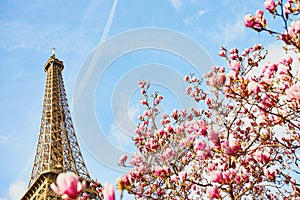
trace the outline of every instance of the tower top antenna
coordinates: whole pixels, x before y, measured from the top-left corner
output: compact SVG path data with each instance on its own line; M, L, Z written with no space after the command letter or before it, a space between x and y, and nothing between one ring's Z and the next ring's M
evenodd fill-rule
M52 48L52 55L55 55L55 48Z

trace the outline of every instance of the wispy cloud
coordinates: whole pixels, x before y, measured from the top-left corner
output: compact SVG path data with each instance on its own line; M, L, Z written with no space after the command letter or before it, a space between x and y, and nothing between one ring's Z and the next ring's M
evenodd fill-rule
M34 24L29 24L24 22L6 21L0 21L0 38L2 38L2 42L0 44L0 49L4 49L10 51L17 49L28 49L40 51L50 51L50 48L54 46L62 52L65 51L78 51L78 49L83 49L85 43L81 42L84 40L83 31L78 29L75 27L70 30L62 24L56 24L48 25L47 31L46 29L39 27L42 25Z
M180 10L180 9L182 5L182 1L180 0L170 0L171 4L176 10Z
M245 35L245 28L243 24L243 19L241 18L237 18L238 20L232 23L233 22L229 22L225 24L221 23L218 23L218 29L216 33L215 31L215 35L218 40L222 41L222 43L228 43L239 38L243 38Z
M116 124L115 122L111 124L111 132L113 136L113 137L117 143L118 144L114 144L123 149L125 149L123 148L131 143L131 141L130 137L121 130L120 129Z
M12 200L16 200L20 199L26 189L25 184L23 181L19 180L14 182L10 185L9 190L9 198Z
M194 27L196 26L196 22L205 14L209 11L207 10L197 10L199 11L195 14L184 19L184 21L185 25Z
M0 135L0 144L6 142L10 137L11 136L5 135Z
M115 120L111 125L111 132L120 147L124 148L127 144L128 145L132 142L131 139L135 132L135 121L133 120L137 119L137 115L140 111L138 107L139 106L134 105L128 106L128 105L127 101L122 101L114 108L113 109L117 112L115 116Z
M26 187L24 181L20 180L16 180L18 181L15 181L9 185L9 187L7 197L0 197L0 200L19 200L25 192L26 191Z

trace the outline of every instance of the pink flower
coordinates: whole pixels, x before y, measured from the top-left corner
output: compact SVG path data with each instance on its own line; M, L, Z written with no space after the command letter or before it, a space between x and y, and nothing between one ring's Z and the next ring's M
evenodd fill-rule
M264 14L262 10L257 10L256 15L257 16L253 16L249 14L244 17L244 22L246 27L252 28L260 30L261 28L265 28L266 26L266 20L263 15Z
M285 58L280 61L280 63L286 66L288 66L292 64L293 62L293 58L291 57L287 57L289 58Z
M260 150L256 151L253 155L255 160L258 162L266 163L270 161L270 156L269 152L265 151L264 153L261 151Z
M232 70L230 70L227 75L228 75L229 78L233 78L233 79L237 78L238 74L236 71Z
M260 90L260 86L259 83L255 82L256 81L251 81L250 83L249 81L247 88L249 92L254 94L258 94L258 92L262 91Z
M286 2L286 4L285 4L283 9L285 14L287 15L292 13L292 4L290 2Z
M217 84L221 86L224 85L224 84L226 80L226 75L223 73L218 73L216 76L216 78Z
M274 180L275 176L275 171L273 169L269 168L270 169L264 169L264 173L268 180L272 180L270 181Z
M160 95L156 97L158 98L155 99L155 104L159 104L163 98L164 97Z
M124 155L120 158L119 163L121 166L125 166L125 163L128 157L126 156L128 155Z
M214 171L214 172L211 178L211 181L217 183L221 184L223 181L223 176L221 171Z
M80 196L79 200L88 200L88 194L87 193L83 193L81 197Z
M193 77L191 80L191 82L197 82L198 80L198 78L197 77Z
M264 13L263 12L262 10L257 10L256 13L256 17L261 18L262 18Z
M174 174L170 177L170 181L174 183L177 183L178 179L178 176L175 174Z
M187 178L187 172L185 171L180 171L178 174L179 177L182 182L184 182Z
M287 98L290 100L295 100L293 99L297 100L300 100L300 86L296 85L292 85L289 89L286 90Z
M67 173L63 173L59 174L56 180L56 184L51 184L51 189L63 199L76 199L84 189L85 187L85 182L81 183L79 180L78 176L75 173L71 172L65 172Z
M215 185L212 187L208 187L206 191L206 193L208 196L210 200L219 198L220 197L219 188Z
M213 131L212 131L210 132L209 133L208 137L209 141L211 141L214 145L215 146L219 146L219 134L217 132Z
M138 81L138 83L140 87L140 88L144 88L146 84L146 81Z
M249 14L244 17L244 22L246 27L251 28L254 26L254 16L253 16Z
M255 21L255 25L253 25L257 28L264 28L266 25L266 20L263 15L264 14L262 10L257 10L256 12Z
M237 48L234 48L230 49L229 53L232 54L238 54L238 52L239 52Z
M233 70L237 72L239 72L241 65L241 63L235 60L231 61L230 65L232 69Z
M104 186L103 195L104 193L104 198L107 200L115 200L115 197L114 188L112 184L105 183Z
M225 51L224 50L220 51L220 53L218 55L218 56L223 57L227 56L226 55Z
M185 76L184 76L183 80L184 78L184 81L188 82L189 80L189 76L187 75Z
M196 140L194 146L194 150L196 153L199 149L200 151L205 149L206 147L206 143L204 141L200 140Z
M271 13L274 13L276 9L276 6L274 0L266 0L264 3L265 8Z

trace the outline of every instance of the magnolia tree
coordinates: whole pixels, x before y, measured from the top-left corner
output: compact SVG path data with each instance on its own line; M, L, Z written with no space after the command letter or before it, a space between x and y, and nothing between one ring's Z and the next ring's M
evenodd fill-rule
M140 102L146 107L143 115L139 116L139 121L134 139L138 152L133 154L130 160L126 163L126 157L122 158L120 164L125 166L130 165L134 167L132 171L122 177L117 183L138 199L289 199L300 199L299 175L300 171L298 167L300 157L299 153L300 141L300 87L296 73L296 69L292 69L293 60L290 56L275 63L262 64L267 52L262 45L257 44L252 47L248 48L241 52L236 48L229 50L222 48L219 55L229 62L226 67L213 67L212 71L204 75L205 82L193 76L185 76L185 80L189 85L186 90L186 94L191 96L196 102L203 102L207 105L203 109L191 108L191 110L175 110L170 114L163 114L160 122L156 119L160 112L158 106L163 98L158 93L148 94L149 84L143 81L139 83L143 97ZM251 15L245 16L245 26L259 32L265 31L284 42L286 51L293 51L298 52L300 48L300 23L296 17L300 11L300 1L290 0L285 3L281 1L266 0L264 5L267 11L275 18L283 21L284 27L284 34L266 27L267 23L262 10L258 10L255 16ZM209 92L203 91L203 83L209 87Z
M219 55L227 61L229 65L213 67L211 72L206 73L203 80L188 74L184 79L189 84L185 93L195 100L202 109L194 108L187 110L175 110L169 114L160 114L158 107L163 98L159 93L149 94L150 84L144 81L139 82L142 96L140 103L145 106L145 110L139 118L135 136L133 140L137 150L127 162L127 155L121 158L120 165L133 167L130 172L117 180L117 185L121 193L125 190L137 199L299 199L300 195L299 165L300 131L300 85L296 74L297 70L292 68L297 64L290 56L280 60L275 63L262 64L268 51L261 45L257 44L240 52L237 48L230 49L222 48ZM245 26L259 32L266 32L283 41L285 50L298 53L300 49L300 21L296 18L300 11L300 0L281 1L267 0L264 4L266 11L276 19L283 21L284 31L273 30L268 26L263 10L258 10L255 15L245 15ZM114 199L114 192L111 185L106 185L103 192L107 199ZM104 196L101 186L93 185L99 192L100 197ZM207 91L203 91L204 86L209 87ZM162 120L158 121L159 114Z

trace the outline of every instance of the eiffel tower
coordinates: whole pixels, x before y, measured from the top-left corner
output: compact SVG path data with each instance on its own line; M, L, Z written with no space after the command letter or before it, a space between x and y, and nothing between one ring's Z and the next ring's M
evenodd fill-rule
M21 199L22 200L54 200L62 199L51 190L50 185L55 182L57 175L62 172L71 171L78 175L81 181L85 180L87 183L87 187L85 191L91 197L95 198L96 193L89 187L89 184L92 180L83 159L75 133L68 104L67 98L62 75L62 71L64 68L63 62L57 59L54 53L54 49L52 49L52 54L44 66L44 70L46 73L46 83L40 128L34 163L31 174L27 191Z

